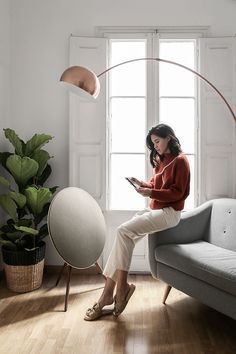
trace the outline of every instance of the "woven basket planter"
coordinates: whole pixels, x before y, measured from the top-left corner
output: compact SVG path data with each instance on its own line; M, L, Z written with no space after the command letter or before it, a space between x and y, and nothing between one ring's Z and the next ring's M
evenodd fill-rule
M31 291L36 289L40 287L42 283L44 264L45 253L46 245L44 241L41 241L40 247L35 250L31 251L15 251L7 250L2 247L3 263L6 276L7 286L11 291L22 293Z

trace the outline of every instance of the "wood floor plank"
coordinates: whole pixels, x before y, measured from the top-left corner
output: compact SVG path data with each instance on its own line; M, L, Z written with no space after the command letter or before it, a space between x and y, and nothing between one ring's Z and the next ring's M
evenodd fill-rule
M173 288L170 293L165 305L161 304L166 284L147 275L129 275L129 282L136 284L136 290L123 314L116 318L111 315L103 317L96 321L90 322L83 320L86 309L92 305L100 296L104 283L104 278L100 275L84 275L72 274L68 307L68 311L64 313L64 304L66 280L64 276L56 288L55 284L58 274L45 274L41 288L25 294L17 294L7 289L4 277L0 283L0 354L133 354L236 354L236 321L216 311L181 292Z

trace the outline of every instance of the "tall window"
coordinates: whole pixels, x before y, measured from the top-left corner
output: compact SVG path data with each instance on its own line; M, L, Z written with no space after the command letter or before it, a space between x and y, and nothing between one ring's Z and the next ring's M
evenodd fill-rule
M180 141L182 149L186 155L190 164L191 176L190 194L185 203L185 209L190 209L194 207L194 177L196 156L195 149L195 118L196 96L196 77L191 72L173 65L171 65L164 63L160 63L159 72L159 117L160 121L169 125L173 128ZM174 61L196 70L196 48L195 40L180 40L176 41L170 40L161 40L159 49L160 57L165 59Z
M141 179L145 179L145 145L146 123L146 61L139 61L126 64L118 67L110 71L109 80L109 115L110 119L109 140L109 193L109 208L115 210L133 210L145 207L145 201L123 177L135 176ZM124 61L146 57L146 40L110 40L110 57L109 66L115 65Z
M149 178L146 168L148 164L146 160L149 156L145 143L145 138L149 127L147 123L147 85L149 85L147 73L148 61L138 61L119 66L109 72L109 88L108 92L109 102L108 106L109 112L109 195L109 210L136 210L147 206L148 200L135 192L132 186L125 180L125 176L134 176L145 181ZM181 143L182 148L189 161L191 170L191 193L185 204L185 210L193 208L194 204L195 186L194 181L196 158L195 127L196 87L195 76L187 71L176 66L164 63L160 63L157 77L151 83L157 88L154 92L160 92L157 96L157 110L154 124L163 123L169 124L174 130ZM177 62L196 70L196 45L195 40L169 40L159 40L159 57ZM147 48L148 44L146 39L111 39L109 45L109 67L128 60L147 57Z

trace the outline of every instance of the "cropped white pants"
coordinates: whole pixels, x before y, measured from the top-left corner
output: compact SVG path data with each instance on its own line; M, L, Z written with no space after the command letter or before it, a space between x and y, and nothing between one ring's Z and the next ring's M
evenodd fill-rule
M136 243L148 234L164 230L175 226L180 222L181 211L177 211L171 207L165 207L167 208L153 210L149 208L146 208L138 212L128 221L120 225L117 230L117 234L110 254L103 272L105 276L110 278L115 281L117 276L116 270L120 270L129 271L133 250Z

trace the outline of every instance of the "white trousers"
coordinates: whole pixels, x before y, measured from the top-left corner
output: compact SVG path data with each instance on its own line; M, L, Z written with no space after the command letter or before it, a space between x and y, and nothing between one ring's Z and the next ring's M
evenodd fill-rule
M138 212L128 221L120 225L117 230L117 234L110 254L103 272L104 275L116 281L117 275L116 270L120 270L129 271L133 250L136 243L148 234L160 231L174 227L179 223L181 215L181 211L177 211L171 207L165 207L167 208L153 210L149 208L146 208Z

